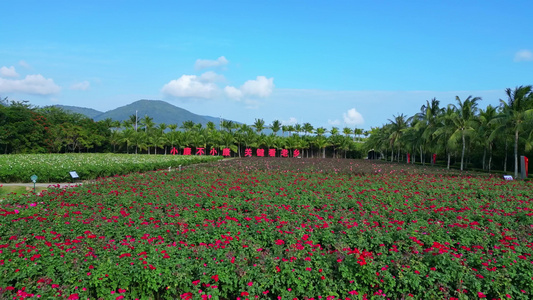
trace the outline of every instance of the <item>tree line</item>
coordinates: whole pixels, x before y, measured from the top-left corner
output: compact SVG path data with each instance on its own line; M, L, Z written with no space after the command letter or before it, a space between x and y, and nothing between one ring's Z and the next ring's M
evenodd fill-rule
M322 127L315 128L311 123L283 125L278 119L267 125L263 119L256 119L254 123L249 125L222 119L219 125L209 122L205 125L191 121L185 121L180 124L155 123L152 117L147 115L139 119L134 113L127 120L119 121L108 119L96 121L81 114L66 111L58 107L50 106L41 108L32 106L26 102L10 101L5 97L0 103L0 153L55 153L78 152L109 152L159 154L167 154L175 147L181 155L184 148L204 148L206 154L213 153L210 149L216 149L219 156L224 148L230 149L232 156L244 156L245 149L288 149L292 154L295 149L304 157L328 157L361 158L363 154L363 130L359 128L343 128L333 127L329 129Z
M403 114L396 115L381 127L372 128L365 144L365 149L373 149L381 154L381 156L392 161L408 161L407 154L411 162L432 163L432 157L435 153L439 158L443 158L448 168L454 164L462 170L468 167L490 171L495 168L506 172L511 160L509 156L510 150L514 155L514 176L518 177L519 163L519 155L532 155L533 145L533 98L532 85L505 89L506 100L500 99L500 105L496 107L489 105L484 109L478 107L481 98L470 96L465 99L460 99L457 95L455 103L444 107L440 107L440 101L434 98L422 105L419 112L409 117Z

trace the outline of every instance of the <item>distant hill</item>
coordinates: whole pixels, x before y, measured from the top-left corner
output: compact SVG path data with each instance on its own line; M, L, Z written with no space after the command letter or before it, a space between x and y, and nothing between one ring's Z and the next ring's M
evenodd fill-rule
M56 105L54 106L62 109L64 109L63 110L81 114L93 119L102 114L104 113L102 112L94 109L82 107L73 106L61 105Z
M160 100L147 100L143 99L132 103L103 113L93 109L71 106L56 105L57 106L70 111L83 114L97 121L109 118L116 120L123 121L129 119L131 115L137 114L139 120L143 118L146 114L153 119L153 122L157 124L161 123L181 125L184 121L192 121L197 124L200 123L204 125L211 121L219 128L220 118L216 117L198 115L184 109Z

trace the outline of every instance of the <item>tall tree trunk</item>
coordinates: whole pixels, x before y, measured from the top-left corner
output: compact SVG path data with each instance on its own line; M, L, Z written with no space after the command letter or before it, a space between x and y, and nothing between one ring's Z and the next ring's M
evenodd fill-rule
M463 131L462 138L462 143L463 141L462 149L461 162L461 166L460 170L462 171L463 170L464 162L465 145L465 138L464 133Z
M397 161L400 162L400 158L401 150L400 145L398 149L398 155L397 153L398 156Z
M507 156L508 150L508 142L506 138L505 147L505 151L504 166L504 172L507 172L507 158L508 154Z
M447 168L448 169L450 169L450 166L451 154L449 151L448 153Z
M322 158L325 158L326 156L325 151L326 153L326 147L323 148Z
M484 170L487 168L485 168L486 152L486 148L484 148L482 163L482 169Z
M489 154L488 169L489 173L491 170L492 154L492 144L489 144Z
M391 147L391 152L392 150L391 155L391 162L393 162L394 158L394 147Z
M516 179L518 176L518 151L517 153L518 145L518 140L519 136L518 134L519 132L517 128L515 131L515 143L514 147L515 163L514 175Z
M423 159L423 154L422 145L419 146L420 150L420 160L425 167L425 161Z

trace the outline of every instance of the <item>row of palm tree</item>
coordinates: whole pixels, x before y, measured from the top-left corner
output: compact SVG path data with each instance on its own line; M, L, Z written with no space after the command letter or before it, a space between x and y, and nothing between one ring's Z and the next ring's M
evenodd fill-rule
M463 100L456 96L456 104L451 104L445 107L440 107L440 101L434 98L422 105L419 113L409 117L402 114L394 116L389 122L381 127L372 128L365 145L367 149L375 149L386 155L390 149L390 159L400 161L401 157L400 152L410 153L412 162L416 161L415 153L419 153L422 164L427 161L427 154L436 153L447 156L447 167L450 168L451 157L460 157L460 169L464 170L466 155L482 157L481 167L485 170L490 170L493 163L493 157L494 149L504 149L503 168L506 172L507 164L507 155L509 144L514 144L514 175L518 177L518 155L520 146L523 146L522 151L531 151L533 147L533 96L532 85L505 89L507 100L500 100L499 108L488 105L484 110L477 107L482 98L470 96Z
M209 122L205 125L191 121L184 121L180 127L176 124L154 123L153 118L146 116L139 120L135 114L123 122L109 120L109 126L112 130L110 141L113 146L113 151L122 150L129 154L131 149L136 155L140 151L150 154L169 153L169 149L175 148L179 150L189 147L198 148L204 148L207 154L216 153L220 155L222 149L229 148L234 155L242 157L245 148L287 149L292 151L297 150L305 157L326 157L326 152L331 152L333 157L360 157L361 153L363 129L352 129L348 127L343 128L342 135L339 128L333 127L329 130L323 127L314 128L310 123L289 125L284 125L278 120L274 120L270 125L266 125L264 119L256 119L252 125L238 123L228 120L221 120L219 129L214 122Z

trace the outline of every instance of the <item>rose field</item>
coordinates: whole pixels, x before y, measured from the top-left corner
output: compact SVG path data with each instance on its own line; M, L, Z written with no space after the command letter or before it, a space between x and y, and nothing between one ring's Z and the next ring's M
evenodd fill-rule
M531 299L533 291L533 196L531 182L506 180L485 174L449 172L435 168L364 160L273 158L243 158L185 167L181 170L155 171L103 178L71 189L51 189L40 194L30 194L0 201L0 299L270 299Z

